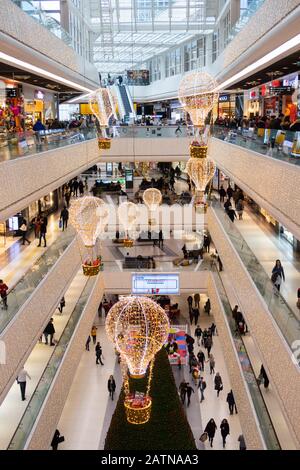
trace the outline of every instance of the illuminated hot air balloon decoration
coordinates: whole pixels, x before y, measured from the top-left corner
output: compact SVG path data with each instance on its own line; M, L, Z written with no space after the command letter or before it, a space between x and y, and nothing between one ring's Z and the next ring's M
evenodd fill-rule
M190 178L193 182L195 186L196 193L195 204L203 202L203 198L205 190L207 185L212 179L214 175L216 167L215 163L208 157L204 158L190 158L187 163L186 170Z
M108 222L109 213L107 205L99 198L91 196L86 196L72 201L69 212L69 219L70 223L75 229L81 238L85 248L82 258L83 258L83 271L85 275L96 275L102 269L103 265L101 261L101 256L96 251L95 245L98 237L103 233Z
M169 329L169 320L164 310L155 302L149 298L129 296L122 299L111 307L106 320L106 331L109 338L114 344L121 357L121 361L124 378L125 404L125 409L128 422L135 424L144 424L150 419L152 401L150 393L153 366L155 354L160 350L167 340ZM131 378L136 379L144 378L148 370L148 381L146 393L130 392L129 387L128 372Z
M208 116L216 103L217 105L219 95L216 89L218 85L215 79L209 74L205 72L200 72L194 71L184 76L179 86L178 97L183 107L189 114L195 129L195 138L190 147L191 157L205 157L207 153L208 135L209 133L207 128L205 131L205 124Z
M162 201L162 196L161 191L155 188L149 188L144 191L143 196L143 200L149 211L149 224L151 225L155 225L156 221L153 217L155 212L158 208Z
M118 210L118 215L119 219L123 226L125 230L126 237L123 241L124 247L133 247L133 240L131 237L135 238L132 232L134 232L138 221L140 213L139 209L137 205L129 201L125 201L119 205Z
M108 88L100 88L95 91L89 95L89 105L91 110L93 114L97 120L96 122L98 135L98 147L101 149L109 149L111 145L111 140L107 136L106 128L109 124L109 120L112 116L116 117L115 106L112 96Z

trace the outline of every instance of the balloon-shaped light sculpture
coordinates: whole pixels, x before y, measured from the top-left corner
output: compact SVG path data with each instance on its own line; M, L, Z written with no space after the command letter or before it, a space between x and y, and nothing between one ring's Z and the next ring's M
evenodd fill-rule
M209 74L205 72L200 72L194 71L184 76L179 85L178 97L183 107L189 114L195 129L195 138L190 147L191 157L205 157L207 153L208 136L209 134L208 129L204 129L205 123L209 113L213 110L214 105L218 103L218 98L219 94L216 90L218 85L215 79Z
M150 417L152 400L149 395L151 383L153 362L155 355L162 347L167 340L169 331L169 320L164 310L155 302L149 298L145 297L136 297L132 296L123 298L112 307L109 312L106 321L106 331L109 338L114 344L121 357L121 364L123 364L125 399L125 409L128 422L135 424L142 424L148 421ZM146 394L137 394L129 392L128 370L131 378L139 379L145 376L148 368L148 382Z
M81 238L87 250L87 253L83 262L83 272L87 275L94 275L98 273L102 265L100 256L96 256L94 252L94 248L98 237L103 233L108 222L109 212L107 205L99 198L91 196L86 196L72 201L69 212L69 219L70 223L75 229Z
M123 242L124 246L129 247L133 247L133 241L130 236L136 227L140 215L140 211L137 205L129 201L125 201L119 205L118 210L118 216L120 221L125 229L126 237Z
M115 105L112 96L108 88L99 88L89 95L89 105L92 112L95 117L96 117L98 124L97 128L98 132L98 145L100 149L109 149L111 144L111 139L107 138L106 127L108 126L110 117L115 116L116 118Z
M149 219L148 224L154 226L156 223L156 219L155 221L154 214L155 212L158 208L162 201L162 196L161 191L155 188L149 188L144 191L143 196L143 200L149 211Z
M210 182L214 175L216 167L215 163L209 158L202 158L204 159L196 158L190 158L187 163L186 168L187 172L189 176L193 182L197 191L204 192L207 185Z

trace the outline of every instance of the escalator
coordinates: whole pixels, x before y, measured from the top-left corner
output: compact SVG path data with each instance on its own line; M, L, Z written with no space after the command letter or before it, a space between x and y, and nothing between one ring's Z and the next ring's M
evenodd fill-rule
M119 101L119 109L120 117L125 121L123 122L128 122L130 117L135 115L135 112L132 99L131 97L127 86L122 84L123 85L117 85Z

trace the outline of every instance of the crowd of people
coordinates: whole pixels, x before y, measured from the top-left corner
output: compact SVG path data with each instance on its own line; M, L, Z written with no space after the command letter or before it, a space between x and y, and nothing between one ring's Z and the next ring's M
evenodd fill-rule
M262 116L258 114L254 117L248 117L244 116L239 118L235 117L218 117L215 121L215 125L223 127L230 129L236 129L241 128L247 129L251 128L256 129L268 129L281 130L300 131L300 119L296 118L292 123L289 115L285 115L281 112L278 116L274 115L264 115Z

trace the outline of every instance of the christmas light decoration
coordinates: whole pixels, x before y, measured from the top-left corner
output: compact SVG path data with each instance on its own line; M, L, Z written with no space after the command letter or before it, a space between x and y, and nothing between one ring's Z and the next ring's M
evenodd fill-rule
M124 241L124 246L129 247L133 246L133 240L130 239L130 235L132 235L132 232L135 228L140 215L139 209L137 205L131 202L126 201L120 204L118 208L118 216L125 230L126 235L126 239Z
M188 112L193 123L196 127L204 126L206 118L213 107L218 101L218 92L214 91L218 85L217 81L212 76L206 72L200 72L194 71L184 76L180 83L178 94L179 100L185 110Z
M98 273L101 267L101 258L93 252L97 239L104 231L108 221L109 213L107 205L99 198L91 196L86 196L72 201L69 211L69 220L71 225L73 226L80 236L88 252L84 255L83 266L84 274L90 275L94 275Z
M143 200L146 205L150 211L150 212L154 212L158 208L162 201L162 196L161 192L158 189L154 188L149 188L144 191L143 196Z
M196 190L203 194L207 185L213 177L215 172L216 166L214 162L209 158L190 158L187 163L186 168L188 174L195 186Z
M89 105L91 110L93 114L96 118L98 122L99 126L97 126L98 136L98 145L100 149L109 149L111 145L111 139L108 138L105 127L109 126L109 120L112 116L116 117L115 106L113 99L108 88L100 88L89 95Z
M149 298L145 297L138 297L130 296L122 299L111 308L106 319L106 331L109 338L115 345L120 354L122 359L126 361L130 374L133 378L139 378L144 376L150 362L161 348L168 338L169 324L168 318L164 310L155 302Z

